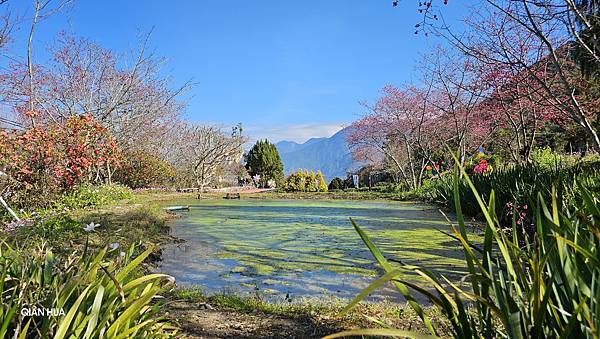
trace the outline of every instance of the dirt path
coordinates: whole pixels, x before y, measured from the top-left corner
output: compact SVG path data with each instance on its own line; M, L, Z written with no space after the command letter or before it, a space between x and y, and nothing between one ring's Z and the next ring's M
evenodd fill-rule
M207 191L210 193L256 193L271 192L275 192L275 189L269 188L260 188L248 187L236 186L234 187L228 187L216 189L208 189Z
M223 309L215 308L205 303L178 302L170 303L169 311L170 316L178 320L182 333L182 338L317 338L342 330L334 325L316 321L307 315L287 316L268 314L258 311L247 313L229 309Z

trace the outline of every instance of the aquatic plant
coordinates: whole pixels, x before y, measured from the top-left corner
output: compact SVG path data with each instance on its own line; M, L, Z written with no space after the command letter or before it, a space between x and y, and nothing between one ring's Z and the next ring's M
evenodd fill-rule
M474 245L468 237L461 204L459 170L455 169L453 190L458 226L453 226L453 237L461 243L468 272L464 279L470 283L464 286L426 268L413 265L392 265L362 229L352 220L352 224L385 273L357 296L343 311L349 311L374 290L391 281L420 317L432 336L440 334L435 326L425 314L421 305L415 301L413 293L419 293L436 306L452 325L452 336L456 338L491 338L495 337L518 338L570 337L577 338L597 338L600 334L600 231L600 196L579 183L575 185L574 196L567 202L559 191L552 186L549 202L541 192L537 192L537 201L534 218L535 234L530 238L517 231L517 217L513 215L511 239L503 230L496 212L496 197L493 189L486 203L462 168L462 177L472 192L485 219L485 233L483 246ZM418 334L390 329L356 330L327 336L333 338L348 335L377 335L419 337ZM415 284L405 278L405 271L414 271L426 280L427 284Z
M467 216L484 218L479 206L476 195L469 186L469 182L473 184L479 196L488 201L493 189L496 203L494 212L503 224L511 224L511 215L507 213L507 204L522 205L528 205L532 207L531 212L535 207L540 193L546 202L551 200L551 189L554 185L560 198L559 203L567 203L578 195L576 181L585 186L592 192L600 193L600 162L595 161L591 162L583 162L569 167L559 168L545 168L530 164L524 165L517 165L495 170L484 175L473 175L468 182L464 176L458 179L458 192L461 204L461 211ZM425 189L414 193L421 199L438 202L455 212L454 192L455 180L451 174L429 182ZM533 214L529 213L528 219L533 221Z

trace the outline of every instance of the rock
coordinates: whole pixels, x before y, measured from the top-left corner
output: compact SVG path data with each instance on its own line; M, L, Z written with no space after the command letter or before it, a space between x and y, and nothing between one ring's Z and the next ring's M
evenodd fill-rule
M200 302L198 305L199 308L202 309L210 310L214 310L214 307L213 307L207 303L203 302Z

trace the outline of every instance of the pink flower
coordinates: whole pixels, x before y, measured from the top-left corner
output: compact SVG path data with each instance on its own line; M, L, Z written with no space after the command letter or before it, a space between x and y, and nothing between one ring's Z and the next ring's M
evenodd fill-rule
M473 168L474 173L479 174L483 174L487 172L489 166L487 160L483 159L481 159L479 163Z

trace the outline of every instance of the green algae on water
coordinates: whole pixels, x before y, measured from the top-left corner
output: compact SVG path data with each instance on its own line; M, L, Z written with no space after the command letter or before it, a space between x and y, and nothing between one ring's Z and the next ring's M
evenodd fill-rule
M440 231L450 232L450 226L440 213L426 205L413 203L380 201L300 200L253 200L200 200L184 202L192 207L173 226L173 235L186 240L183 246L174 247L165 251L161 270L176 277L179 282L187 284L200 284L205 290L218 292L227 288L247 288L254 285L253 290L269 290L271 294L310 296L330 294L342 297L351 297L381 273L370 253L354 230L349 221L350 216L359 224L392 262L424 266L453 278L459 278L464 271L461 248L458 243ZM419 279L416 275L406 271L408 279Z

